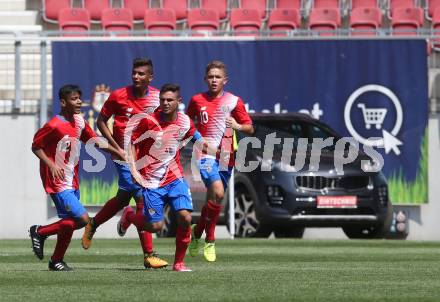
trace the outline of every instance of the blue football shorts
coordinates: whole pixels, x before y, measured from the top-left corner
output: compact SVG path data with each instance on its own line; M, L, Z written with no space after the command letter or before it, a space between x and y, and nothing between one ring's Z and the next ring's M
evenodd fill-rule
M164 219L164 215L163 211L166 203L170 204L171 208L175 211L185 210L192 211L193 209L191 194L190 190L184 179L180 178L165 186L154 189L143 188L142 190L144 201L144 214L149 222L153 223L161 221Z
M213 158L202 158L197 164L200 171L201 178L204 183L206 187L209 187L214 181L221 180L223 184L225 190L226 190L232 171L232 167L219 167L219 161Z
M119 189L123 190L132 194L134 195L132 196L138 197L142 195L142 187L138 184L133 181L131 172L128 166L126 165L122 165L115 162L115 167L117 171L118 175L118 185Z
M59 218L79 218L87 212L83 206L80 201L80 191L78 190L69 189L61 192L55 193L50 194L51 197L56 207Z

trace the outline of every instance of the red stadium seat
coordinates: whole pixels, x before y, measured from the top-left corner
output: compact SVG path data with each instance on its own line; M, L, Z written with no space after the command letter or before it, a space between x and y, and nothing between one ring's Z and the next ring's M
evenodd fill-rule
M426 0L426 18L428 19L432 19L434 14L434 12L436 9L436 8L440 7L440 0Z
M204 9L208 9L215 10L218 14L220 19L223 20L227 19L228 1L229 0L199 0L199 7Z
M71 0L42 0L42 16L45 22L56 23L58 22L58 16L60 12L62 9L71 7Z
M176 18L174 10L168 9L150 9L145 12L144 21L144 26L146 30L151 31L149 34L151 36L170 36L171 34L170 32L176 29Z
M314 0L313 3L313 8L335 8L339 9L339 5L338 0Z
M193 9L188 12L188 21L187 19L189 29L196 31L214 31L219 29L220 24L220 20L217 11L208 9Z
M123 7L126 8L130 9L132 11L134 20L140 22L138 21L143 22L144 17L145 13L145 10L149 8L149 0L124 0L123 3Z
M235 31L235 35L256 36L261 27L261 15L259 10L253 9L233 9L231 12L230 22L231 24L231 28Z
M103 11L101 19L103 29L107 31L129 31L133 30L133 15L130 9L124 8L108 8Z
M313 8L310 14L309 25L309 29L315 31L324 31L335 30L339 27L341 23L341 19L339 9L335 8ZM336 35L332 32L322 32L318 35Z
M414 8L399 8L395 9L393 13L392 26L394 35L416 35L418 30L423 24L423 12L421 8L412 7Z
M165 9L170 9L174 10L176 18L179 22L187 18L188 10L188 0L162 0L162 8Z
M255 10L259 11L260 17L261 19L265 19L267 15L266 13L267 11L267 1L265 0L240 0L240 8L243 9L251 10L255 9Z
M350 17L350 28L353 29L352 35L376 35L376 30L381 27L382 21L382 13L380 9L376 7L357 7L352 10Z
M394 12L396 9L403 8L411 8L415 7L415 5L414 0L389 0L388 5L389 5L388 10L388 17L391 19L394 14Z
M379 0L351 0L351 8L352 10L356 8L363 8L367 7L369 8L373 7L375 8L379 8L377 1Z
M432 29L440 31L440 7L439 7L434 10L432 18ZM439 37L438 39L434 39L433 42L433 46L434 50L439 51L440 49L440 32L438 33L434 33L434 35Z
M60 11L59 16L59 30L67 32L87 32L90 28L90 16L88 11L84 9L80 8L65 8ZM69 36L76 35L82 35L80 34L64 34Z
M92 22L101 22L101 18L102 12L106 9L110 8L110 0L82 0L83 2L83 8L87 9L89 11Z
M269 30L274 31L279 31L270 34L273 36L285 36L288 32L296 29L301 26L301 19L300 15L299 10L295 9L274 9L270 14L267 25ZM284 33L280 31L285 31Z
M275 3L275 8L278 9L295 9L299 11L301 10L301 0L276 0Z

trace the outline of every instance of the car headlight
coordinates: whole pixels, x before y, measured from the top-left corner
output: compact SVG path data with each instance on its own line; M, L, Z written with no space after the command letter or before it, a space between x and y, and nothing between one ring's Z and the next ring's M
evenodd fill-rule
M286 164L280 161L274 161L271 159L264 159L261 157L257 156L257 160L261 161L261 166L263 171L272 171L293 172L297 172L297 169L289 164Z

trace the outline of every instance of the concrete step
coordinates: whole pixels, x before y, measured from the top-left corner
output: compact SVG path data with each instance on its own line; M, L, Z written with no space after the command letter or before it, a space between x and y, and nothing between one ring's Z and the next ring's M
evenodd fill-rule
M23 85L34 84L40 83L40 70L23 70L21 73L21 84ZM0 85L11 85L15 83L15 74L14 69L7 69L9 70L0 69ZM47 82L50 86L52 83L52 71L48 69L47 76Z
M21 94L22 99L39 99L40 97L40 85L38 84L32 84L34 85L28 84L30 85L22 85ZM15 99L15 87L12 83L7 85L0 85L0 99L9 100L7 99L11 100ZM49 99L53 98L52 97L52 85L47 85L46 90Z
M0 25L35 25L37 24L38 12L36 11L0 11Z
M26 10L26 1L24 0L0 0L0 11L22 11Z

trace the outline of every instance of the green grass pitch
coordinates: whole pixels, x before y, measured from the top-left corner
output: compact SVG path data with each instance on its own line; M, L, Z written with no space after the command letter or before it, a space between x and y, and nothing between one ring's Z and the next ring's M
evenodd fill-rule
M0 240L0 301L7 301L211 301L440 301L440 243L435 242L324 240L320 241L306 240L263 240L255 239L217 240L218 262L206 263L201 256L194 258L187 257L187 264L195 271L188 273L175 273L170 268L159 270L144 270L140 249L137 240L120 239L116 240L95 239L89 251L82 250L79 240L73 240L65 259L75 270L74 272L47 272L47 261L54 247L54 240L47 240L45 250L45 259L41 262L31 253L30 240ZM171 263L174 251L174 239L155 239L155 249Z

